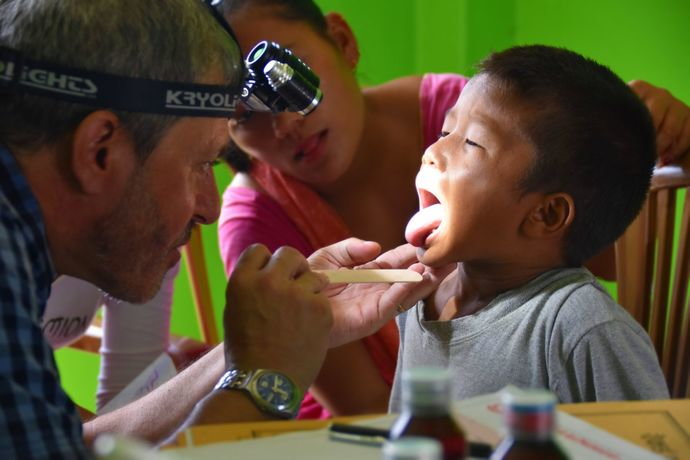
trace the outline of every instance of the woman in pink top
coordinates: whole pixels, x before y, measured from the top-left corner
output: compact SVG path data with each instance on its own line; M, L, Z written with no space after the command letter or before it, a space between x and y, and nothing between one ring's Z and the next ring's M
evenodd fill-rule
M304 118L296 114L247 113L246 117L230 120L229 129L236 148L227 157L236 174L223 197L223 207L219 223L219 235L222 257L228 274L243 249L253 243L262 243L272 250L289 244L307 255L317 248L351 235L380 242L385 250L404 243L404 227L419 205L413 185L422 152L438 137L446 111L453 106L466 81L464 77L448 74L403 77L374 87L360 89L355 77L355 70L359 57L357 42L347 22L337 13L322 14L312 0L225 0L224 9L245 54L260 40L271 40L287 46L320 76L324 99L316 111ZM392 322L372 337L330 351L320 375L304 402L300 416L310 418L386 411L397 354L397 330Z
M292 114L271 115L256 113L246 120L230 120L230 132L235 144L252 158L251 168L243 161L231 161L237 173L225 194L219 229L222 256L228 273L246 245L259 242L273 250L289 244L307 255L317 248L351 235L380 242L385 250L404 243L403 228L418 204L413 183L423 149L437 138L446 110L454 104L466 79L453 75L438 75L407 77L365 90L359 88L354 72L359 56L357 43L348 24L338 13L324 16L312 0L304 1L224 1L225 13L237 35L244 54L259 40L272 40L289 47L319 75L324 98L317 110L305 118ZM309 396L305 399L300 417L312 417L386 411L397 357L398 331L392 321L373 336L331 351L319 377L311 389L319 404Z

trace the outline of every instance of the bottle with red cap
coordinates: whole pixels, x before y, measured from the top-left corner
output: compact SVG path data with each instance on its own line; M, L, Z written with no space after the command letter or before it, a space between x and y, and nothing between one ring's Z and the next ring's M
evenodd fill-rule
M432 438L438 440L442 446L444 460L466 459L468 445L463 431L451 414L450 374L446 368L419 367L403 371L402 382L402 412L396 420L390 430L390 439L394 440L409 436L420 436Z
M569 457L554 439L556 398L551 392L544 390L520 390L516 389L505 391L502 395L503 416L506 436L498 446L491 457L492 460L508 460L541 459L547 460L568 459Z

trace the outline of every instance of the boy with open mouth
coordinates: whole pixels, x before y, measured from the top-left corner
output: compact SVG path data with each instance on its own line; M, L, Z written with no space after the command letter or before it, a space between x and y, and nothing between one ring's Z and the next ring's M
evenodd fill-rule
M435 365L451 368L455 400L496 391L507 385L553 390L560 402L669 398L667 388L652 344L643 328L607 294L581 263L618 238L639 211L646 196L655 159L654 127L647 109L623 81L605 67L568 50L540 46L515 47L488 57L447 115L440 139L426 150L416 181L421 210L409 221L405 238L418 248L419 261L434 268L456 263L457 268L444 280L435 293L398 317L401 345L390 410L400 410L400 374L409 367Z

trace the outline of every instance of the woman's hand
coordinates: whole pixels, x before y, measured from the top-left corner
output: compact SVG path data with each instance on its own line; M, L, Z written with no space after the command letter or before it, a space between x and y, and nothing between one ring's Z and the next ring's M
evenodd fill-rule
M179 372L201 357L213 347L212 345L187 337L171 336L169 345L167 351L168 355L172 358L176 368Z
M641 80L634 80L628 84L645 104L650 112L656 129L657 137L657 154L661 166L677 161L690 151L690 107L672 95L668 90L657 87Z
M407 243L380 255L380 247L377 243L351 238L318 250L308 259L311 269L364 268L408 268L422 274L424 279L418 283L385 283L332 285L323 292L330 298L334 322L330 337L330 346L337 346L370 335L401 311L409 309L419 300L430 294L440 282L455 266L451 266L443 269L432 269L417 262L416 249Z

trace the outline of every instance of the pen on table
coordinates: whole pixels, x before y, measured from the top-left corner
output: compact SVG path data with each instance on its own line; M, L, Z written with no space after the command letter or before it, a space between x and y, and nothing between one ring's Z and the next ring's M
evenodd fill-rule
M389 435L388 430L374 428L363 426L344 424L334 423L329 426L329 435L330 439L342 441L347 441L362 444L379 445L388 439Z
M334 423L329 426L329 438L333 440L343 441L375 446L380 445L385 441L389 439L389 431L387 430L357 425ZM475 458L489 458L492 452L492 448L490 444L475 442L469 442L469 456Z

